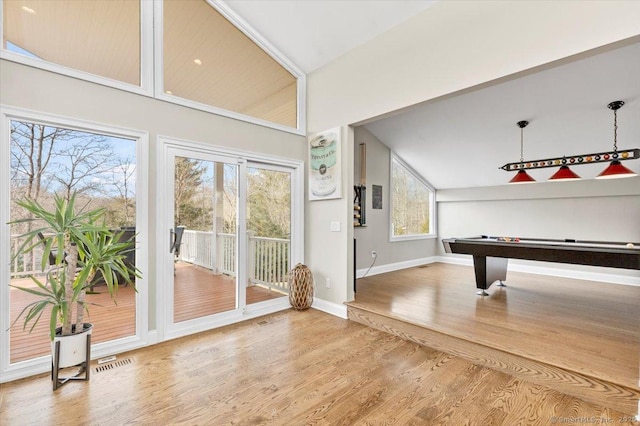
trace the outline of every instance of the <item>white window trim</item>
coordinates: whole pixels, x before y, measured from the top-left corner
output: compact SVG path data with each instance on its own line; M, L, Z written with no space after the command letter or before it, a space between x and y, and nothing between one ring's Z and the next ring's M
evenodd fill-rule
M148 181L149 136L147 132L76 119L24 109L0 105L0 119L2 131L0 135L0 158L7 162L10 157L10 124L11 120L24 121L82 131L135 140L136 144L136 225L137 239L136 266L142 271L142 278L136 281L137 296L136 301L136 334L120 339L92 345L92 358L94 359L138 348L149 344L150 335L148 331L148 281L149 277L148 258L149 239L148 224ZM0 262L0 355L0 382L10 381L48 371L52 368L50 355L10 364L9 357L10 300L8 280L10 275L9 262ZM10 167L0 167L0 199L10 201ZM0 203L0 235L9 235L10 202ZM10 255L9 240L4 241L0 240L0 259L8 259Z
M391 151L389 166L389 242L395 242L437 238L437 228L436 217L435 198L436 192L435 188L395 153ZM430 192L429 207L429 233L425 234L419 234L400 236L395 236L393 232L393 162L395 161L401 165L417 180L428 188Z
M217 0L205 0L213 7L297 79L297 127L292 127L268 121L164 93L163 58L162 45L163 24L162 1L148 1L141 0L140 21L141 39L141 65L140 86L133 85L42 60L31 58L0 48L0 59L6 60L87 81L183 106L298 135L306 135L306 74L256 31L225 4ZM0 34L3 34L3 4L4 0L0 0Z

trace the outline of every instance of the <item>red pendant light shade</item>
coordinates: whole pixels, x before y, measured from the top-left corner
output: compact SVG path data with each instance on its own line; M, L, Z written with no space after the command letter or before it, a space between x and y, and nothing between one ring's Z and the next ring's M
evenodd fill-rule
M637 176L637 174L633 171L621 164L619 160L613 160L607 168L596 177L598 179L603 179L620 178Z
M575 173L566 165L562 165L559 170L550 177L549 180L559 181L560 180L577 180L581 179L580 176Z
M508 182L511 183L529 183L536 182L534 178L533 178L528 174L527 174L525 170L519 170L515 176Z

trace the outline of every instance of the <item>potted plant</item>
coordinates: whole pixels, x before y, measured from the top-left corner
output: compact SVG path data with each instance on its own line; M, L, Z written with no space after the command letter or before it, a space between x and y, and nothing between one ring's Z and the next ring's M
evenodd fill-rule
M45 274L45 281L31 277L37 287L15 287L38 297L38 299L24 307L17 318L24 317L24 329L32 322L31 332L47 308L51 307L49 326L52 343L52 376L54 390L71 379L89 380L89 373L91 324L84 322L84 313L89 309L86 300L87 289L95 284L94 280L101 279L114 302L120 282L131 283L139 274L135 267L126 263L127 253L135 249L133 241L122 241L122 233L111 231L104 223L104 208L88 211L76 210L76 193L67 200L57 194L54 199L55 208L51 212L34 200L25 200L16 202L30 214L30 218L18 220L11 223L32 222L32 229L20 236L24 239L15 256L29 252L38 245L43 245L41 269ZM74 376L63 379L58 378L59 369L73 366L81 366L80 372Z

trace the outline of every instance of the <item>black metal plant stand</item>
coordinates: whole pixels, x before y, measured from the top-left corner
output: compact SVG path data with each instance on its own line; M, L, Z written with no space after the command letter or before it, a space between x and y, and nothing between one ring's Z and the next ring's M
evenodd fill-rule
M60 360L60 351L61 341L55 341L54 346L54 352L52 362L52 373L53 389L54 391L69 381L74 380L89 381L90 375L90 362L91 338L91 334L86 335L86 354L85 361L77 365L80 367L80 371L75 375L68 377L59 377L59 373L61 369L59 366Z

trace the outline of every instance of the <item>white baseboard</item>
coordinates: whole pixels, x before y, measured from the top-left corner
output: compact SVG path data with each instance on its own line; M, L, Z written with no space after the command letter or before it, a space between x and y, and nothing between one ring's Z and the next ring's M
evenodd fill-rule
M13 364L12 364L4 371L0 372L0 383L12 381L51 371L51 354L42 356ZM123 338L96 344L92 344L91 353L91 360L95 360L106 356L115 355L137 349L145 346L149 346L150 343L146 340L137 336L128 336ZM154 332L155 336L157 340L157 333Z
M356 278L361 278L365 276L365 275L370 276L379 274L423 265L438 262L439 257L426 257L424 258L414 259L412 260L377 266L372 267L367 274L368 268L362 269L358 269L356 272Z
M153 345L159 343L159 334L157 330L150 330L147 334L147 345Z
M312 307L313 308L326 313L345 319L347 319L347 307L343 304L338 304L321 299L315 298L313 302Z
M542 266L524 264L513 262L508 262L508 271L521 272L542 275L594 281L635 286L640 286L640 274L637 276L624 275L563 268L553 268ZM445 263L469 266L473 267L473 261L471 257L445 256L438 256L436 261Z

